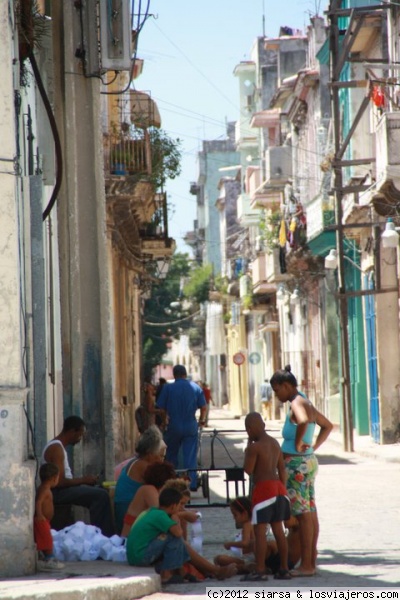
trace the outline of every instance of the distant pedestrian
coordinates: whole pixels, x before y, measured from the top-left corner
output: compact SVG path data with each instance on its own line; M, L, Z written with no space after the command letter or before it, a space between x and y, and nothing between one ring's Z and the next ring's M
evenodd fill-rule
M272 400L273 392L272 387L269 381L269 379L265 379L260 388L261 404L261 409L263 416L269 420L272 420Z
M166 459L177 468L179 467L179 452L182 451L183 459L183 467L187 470L191 481L190 486L191 491L197 491L197 470L198 426L202 427L205 425L206 403L203 391L197 384L186 379L187 375L186 368L182 365L175 365L173 369L174 383L164 385L157 401L157 407L165 411L168 423L164 438L167 445ZM200 408L200 418L198 423L196 419L196 412Z
M212 397L211 390L207 383L203 382L199 384L203 391L206 402L206 407L205 422L203 426L208 427L209 416L211 403L212 403Z
M152 383L150 377L145 377L143 386L142 399L141 403L135 412L135 418L139 432L142 434L151 426L156 424L158 426L163 422L162 411L156 408L155 404L156 398L156 388Z
M315 499L315 480L318 469L318 462L314 453L328 437L333 427L332 423L314 407L308 398L298 390L296 379L289 365L282 370L276 371L271 378L271 385L280 402L290 402L290 409L286 417L282 433L283 439L282 448L287 476L286 484L291 502L291 512L298 519L301 550L301 563L299 567L291 572L291 576L311 576L316 574L317 545L319 530L319 525ZM317 437L313 443L316 424L320 429Z
M159 380L159 382L156 388L156 400L157 400L161 392L163 387L167 382L168 381L164 378L160 377Z
M158 427L159 427L161 431L165 431L166 425L166 416L164 411L160 410L156 413L156 418L155 422ZM156 388L155 399L156 403L161 393L162 389L165 384L167 384L167 380L165 378L161 377L160 376L159 381L159 382Z

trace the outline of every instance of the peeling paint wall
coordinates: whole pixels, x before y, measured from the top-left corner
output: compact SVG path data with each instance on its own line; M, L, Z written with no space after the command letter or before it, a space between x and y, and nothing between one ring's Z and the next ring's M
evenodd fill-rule
M23 405L26 401L26 391L11 389L2 389L0 393L0 453L1 457L0 466L0 577L9 577L34 573L35 566L35 547L33 537L34 479L36 462L27 458L27 432L25 415Z
M23 365L27 341L23 338L24 324L21 317L23 313L19 237L23 226L20 219L22 198L19 194L20 179L15 174L13 161L16 155L14 92L18 78L18 62L14 68L13 13L13 2L0 2L0 63L1 67L0 88L0 138L1 142L0 159L1 234L0 245L0 457L0 578L34 573L35 557L33 538L33 507L35 462L28 460L28 428L24 408L27 402Z

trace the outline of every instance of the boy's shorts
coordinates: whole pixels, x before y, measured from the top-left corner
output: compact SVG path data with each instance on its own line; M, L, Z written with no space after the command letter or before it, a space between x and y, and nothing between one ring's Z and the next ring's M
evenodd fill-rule
M51 528L50 521L46 520L39 520L35 518L34 521L34 538L36 545L38 551L52 551L53 547L53 539L51 533Z
M256 483L253 490L252 499L252 524L260 524L276 522L287 520L290 516L290 501L285 487L280 480L267 480Z

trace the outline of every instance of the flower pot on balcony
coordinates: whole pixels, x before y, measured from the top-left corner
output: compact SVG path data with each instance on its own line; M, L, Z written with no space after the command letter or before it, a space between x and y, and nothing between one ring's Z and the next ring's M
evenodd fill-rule
M127 174L126 167L124 163L116 163L113 165L112 172L113 174L118 175L125 175Z

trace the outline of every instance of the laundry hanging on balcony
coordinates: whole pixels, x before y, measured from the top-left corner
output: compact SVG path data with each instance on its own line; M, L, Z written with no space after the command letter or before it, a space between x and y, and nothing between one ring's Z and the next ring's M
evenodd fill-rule
M284 248L286 244L287 240L286 225L284 218L283 220L282 218L279 231L279 246L282 248Z
M371 96L373 102L377 108L382 108L384 107L386 103L385 92L384 87L380 85L374 85L373 88Z

